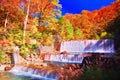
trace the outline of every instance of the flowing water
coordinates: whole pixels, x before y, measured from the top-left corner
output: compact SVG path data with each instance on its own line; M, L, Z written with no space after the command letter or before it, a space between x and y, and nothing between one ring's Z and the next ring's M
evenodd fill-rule
M51 73L54 74L52 75L50 73L48 78L47 74L48 76L48 74L47 70L46 72L41 70L42 71L35 69L29 68L21 66L16 66L14 67L13 68L13 69L7 72L0 71L0 80L56 80L54 78L56 77L52 76L55 75L56 74Z
M44 78L44 80L55 80L53 79L58 80L59 80L60 76L59 73L51 71L44 70L40 69L32 68L21 66L16 66L16 65L11 69L13 70L8 71L15 74L27 76L31 76L40 78Z
M62 52L66 51L72 54L67 55L69 54L64 55L66 54L60 54L56 55L48 54L44 56L44 59L47 61L57 62L68 63L82 63L84 57L82 57L78 54L85 53L91 52L94 53L114 53L114 49L113 40L99 40L101 41L94 40L91 40L87 41L78 41L62 42L61 45L60 52ZM54 71L49 71L43 70L32 68L25 67L21 66L14 66L13 69L8 72L0 72L0 80L59 80L60 78L60 77L59 73L58 73ZM18 57L15 57L19 55L17 55L13 55L15 63L17 61Z
M105 39L101 40L85 40L71 41L64 41L61 43L60 52L67 51L68 53L77 54L83 53L81 54L86 53L114 53L115 52L114 47L114 41L111 39Z
M17 75L10 72L0 72L0 80L43 80L43 78L34 77L22 75L18 75L17 73Z
M11 72L0 72L0 80L52 80L54 79L42 77L37 75L29 74L22 72L13 72L15 73Z
M82 62L84 58L84 57L78 54L54 54L56 55L52 54L47 54L44 56L44 60L47 61L57 62L68 63L82 63Z

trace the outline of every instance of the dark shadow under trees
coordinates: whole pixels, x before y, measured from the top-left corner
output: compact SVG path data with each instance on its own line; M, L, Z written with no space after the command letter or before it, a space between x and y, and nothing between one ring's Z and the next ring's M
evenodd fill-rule
M115 48L116 50L120 49L120 14L118 17L114 19L110 22L108 24L106 28L106 30L107 32L112 34L113 36L113 38L115 42Z

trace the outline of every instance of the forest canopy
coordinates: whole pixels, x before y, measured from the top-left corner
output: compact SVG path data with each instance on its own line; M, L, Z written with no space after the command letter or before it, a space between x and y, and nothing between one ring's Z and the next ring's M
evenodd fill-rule
M62 6L63 5L59 4L59 0L0 0L0 44L2 45L6 44L10 46L14 46L16 45L20 47L22 49L21 54L24 54L24 52L28 53L36 48L36 45L40 44L45 45L52 45L54 42L53 35L59 35L61 38L61 40L69 40L98 39L102 39L111 38L117 40L115 41L119 41L120 39L118 36L120 32L120 27L119 29L120 23L119 25L120 11L120 1L118 0L114 2L110 5L105 7L100 8L102 9L91 11L84 10L79 14L67 14L63 16L61 15L62 11L61 10ZM34 41L34 39L36 43L32 44L31 41ZM8 51L12 51L11 47ZM29 49L31 50L26 50Z

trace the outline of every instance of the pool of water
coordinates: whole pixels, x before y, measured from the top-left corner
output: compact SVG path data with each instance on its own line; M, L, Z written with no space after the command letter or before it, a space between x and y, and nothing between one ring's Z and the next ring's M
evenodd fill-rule
M0 71L0 80L54 80L50 78L40 77L42 76L33 75L25 73L17 72L6 72Z

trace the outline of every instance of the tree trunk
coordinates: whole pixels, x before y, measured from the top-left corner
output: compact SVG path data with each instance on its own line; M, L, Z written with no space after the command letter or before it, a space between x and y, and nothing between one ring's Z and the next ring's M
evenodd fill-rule
M4 32L6 32L6 28L8 21L7 17L8 19L8 14L6 14L6 17L4 27Z
M23 38L23 44L25 44L25 39L26 41L25 37L26 33L26 28L28 20L29 13L30 7L30 0L28 0L28 4L27 13L25 18L24 25Z

